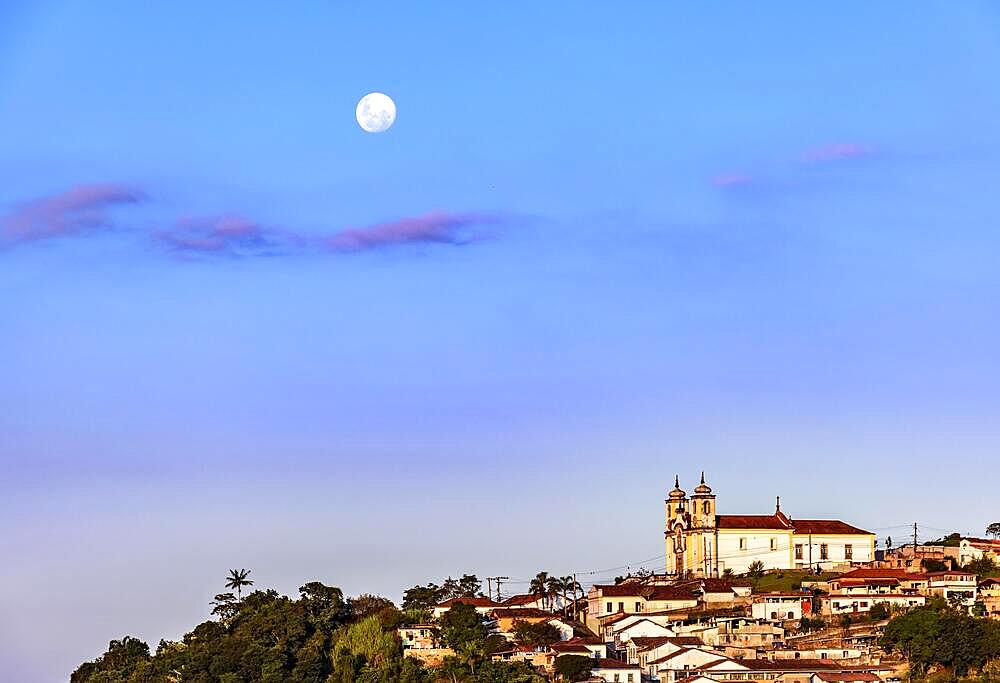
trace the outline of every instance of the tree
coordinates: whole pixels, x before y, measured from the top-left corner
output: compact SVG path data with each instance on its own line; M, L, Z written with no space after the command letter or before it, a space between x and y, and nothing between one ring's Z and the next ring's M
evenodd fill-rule
M554 598L560 596L563 592L563 587L561 579L557 577L549 577L546 583L546 593L549 601L550 609L553 604ZM564 598L563 605L565 606L566 602Z
M729 579L733 577L734 573L733 569L731 568L725 568L722 573L722 578L727 579Z
M443 592L441 587L433 583L429 583L423 586L418 585L406 590L403 595L402 609L405 611L414 610L428 610L443 601Z
M556 658L554 666L557 674L564 680L573 682L586 680L590 675L594 660L590 657L579 655L564 655Z
M442 583L440 600L443 601L456 598L481 596L481 582L476 575L466 574L457 580L449 577Z
M379 615L383 613L395 610L395 604L389 599L371 594L366 593L358 596L349 601L351 616L353 620L358 621L362 620L370 616Z
M877 602L872 605L869 612L869 617L875 621L880 621L889 618L890 612L888 603L884 602Z
M454 650L460 659L474 671L476 664L487 656L491 630L488 625L488 620L472 606L461 602L457 602L439 618L439 629L442 641L449 647Z
M1000 569L992 558L986 554L981 557L970 561L963 569L980 577L986 578L1000 575Z
M542 600L544 606L547 602L549 576L547 572L542 571L537 573L535 578L532 579L529 585L529 594Z
M981 668L987 661L1000 656L1000 625L993 621L977 619L962 612L950 609L943 600L938 600L927 606L914 609L892 619L886 627L881 644L887 651L900 653L909 661L911 672L918 677L923 676L933 666L944 666L954 670L957 675L964 676L969 670Z
M986 534L995 538L1000 537L1000 522L991 522L986 528Z
M749 565L747 570L746 575L752 582L755 586L765 573L765 567L763 562L759 560L756 560Z
M248 578L251 570L243 569L237 570L232 568L226 581L226 588L235 589L237 592L237 599L242 600L241 592L243 587L251 586L254 582Z
M547 646L561 640L561 633L555 626L547 622L541 622L533 623L519 619L513 621L512 632L514 641L520 645L524 645L534 647Z
M239 605L235 596L231 593L223 593L216 595L211 603L212 607L211 613L218 616L221 622L226 623L230 621L235 617L239 610Z
M84 663L73 672L70 679L70 683L85 683L92 680L119 681L125 681L151 658L148 644L136 638L127 635L119 639L113 640L109 642L108 650L95 661Z
M576 609L577 593L582 591L580 584L571 576L563 576L560 580L565 611L569 609L569 605L572 604L574 619L576 615ZM571 604L568 597L571 592L572 596Z
M949 568L943 561L927 558L921 560L921 567L927 572L940 572L945 571Z

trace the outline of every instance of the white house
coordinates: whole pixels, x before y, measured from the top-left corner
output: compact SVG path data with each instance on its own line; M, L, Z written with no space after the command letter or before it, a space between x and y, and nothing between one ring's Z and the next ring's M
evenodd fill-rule
M789 593L774 592L754 595L752 599L751 614L756 619L773 622L781 622L791 620L801 620L804 610L807 614L811 609L811 596L803 593Z
M646 663L646 672L651 677L658 677L662 683L674 683L690 676L694 670L711 663L727 659L723 655L704 647L686 647L677 651Z
M608 683L641 683L642 678L639 666L629 664L615 659L596 659L591 671L591 679L596 678L604 681Z
M975 604L977 593L977 577L973 572L957 571L934 572L927 574L928 582L927 591L932 595L942 597L949 601L960 600L962 605L969 606Z

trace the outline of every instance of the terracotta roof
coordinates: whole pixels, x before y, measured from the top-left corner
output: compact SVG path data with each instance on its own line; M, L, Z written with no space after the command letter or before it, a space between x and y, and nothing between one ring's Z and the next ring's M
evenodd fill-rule
M834 534L839 535L843 534L854 535L874 535L869 532L853 526L838 520L808 520L794 519L792 522L795 534Z
M682 646L700 646L704 644L702 640L695 636L676 636L667 638L671 644Z
M535 608L501 608L494 611L494 615L500 618L511 618L516 619L533 618L554 619L558 616L546 611Z
M918 581L927 581L926 574L908 572L903 569L894 569L888 568L884 569L864 568L859 568L843 574L835 580L852 579L859 579L894 578L899 580Z
M974 572L955 570L947 570L949 571L933 572L928 573L925 575L929 578L935 577L952 576L975 576Z
M637 665L632 665L622 661L614 659L601 658L594 661L593 668L620 669L636 669L641 668Z
M637 636L630 639L633 645L641 649L656 647L667 643L671 641L673 637L667 636Z
M829 672L817 672L816 676L822 680L830 683L851 682L872 682L881 680L878 676L872 673L858 671L850 672L835 673Z
M517 606L522 606L526 604L531 604L540 600L539 596L526 594L525 594L511 596L510 598L503 600L500 604L504 606L516 607Z
M806 671L841 670L840 666L831 660L813 659L793 659L772 661L763 659L732 659L731 663L753 670L772 671ZM712 662L697 668L704 669L726 664L725 662Z
M594 585L593 588L600 589L602 598L627 597L640 597L646 600L658 601L681 600L696 600L697 596L692 591L672 586L646 586L639 584L621 584L617 585Z
M550 649L556 652L562 653L573 652L589 653L590 652L588 648L581 644L571 644L564 642L557 642L550 645Z
M594 637L586 637L576 636L563 642L568 644L599 645L604 645L605 643L600 638Z
M716 518L716 526L719 528L742 529L787 529L792 528L784 520L776 515L773 514L769 515L718 515Z
M706 578L703 582L705 592L730 592L735 587L752 587L752 582L748 579L730 579Z
M603 597L625 597L638 596L640 590L644 587L639 584L600 585L596 584L591 588L600 590Z
M460 597L447 600L437 605L438 608L449 608L458 603L469 605L476 607L498 607L502 606L488 598L476 597Z

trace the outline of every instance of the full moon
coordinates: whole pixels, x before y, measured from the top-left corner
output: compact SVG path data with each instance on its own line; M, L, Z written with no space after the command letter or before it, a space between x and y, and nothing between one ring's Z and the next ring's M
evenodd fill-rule
M392 99L383 93L373 92L364 96L359 102L356 109L356 118L361 128L367 132L376 133L385 131L393 125L396 114L396 108Z

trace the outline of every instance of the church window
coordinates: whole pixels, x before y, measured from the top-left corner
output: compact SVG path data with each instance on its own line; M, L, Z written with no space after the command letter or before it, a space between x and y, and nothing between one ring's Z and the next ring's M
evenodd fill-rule
M746 550L746 538L742 537L739 540L739 549L742 550Z
M613 611L613 603L611 602L607 602L606 605L606 613L612 613Z
M802 544L795 544L795 560L803 560L803 548Z
M618 611L623 612L624 612L624 602L619 602L618 605Z
M776 539L772 538L770 540L770 550L772 551L776 550Z
M824 544L820 544L820 560L828 560L828 544L822 543Z
M709 501L705 500L703 504L703 513L707 515L709 514L711 510L711 506Z
M849 560L853 558L853 549L852 544L845 544L845 559Z

